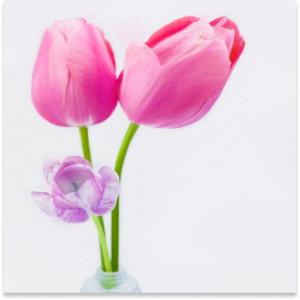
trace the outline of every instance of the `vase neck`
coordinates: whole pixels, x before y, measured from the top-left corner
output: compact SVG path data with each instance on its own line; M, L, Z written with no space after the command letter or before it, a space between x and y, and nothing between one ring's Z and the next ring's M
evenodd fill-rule
M99 279L102 284L111 283L118 284L122 282L126 277L126 270L125 272L124 268L120 267L119 271L110 273L111 272L105 272L99 267L97 270L96 275Z

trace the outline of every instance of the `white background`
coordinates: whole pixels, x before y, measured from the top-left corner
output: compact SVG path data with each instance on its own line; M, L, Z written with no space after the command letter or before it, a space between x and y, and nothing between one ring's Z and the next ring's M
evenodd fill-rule
M33 108L30 93L31 75L43 31L57 19L80 16L103 29L115 52L119 74L122 68L126 47L131 40L145 41L156 30L174 19L187 15L217 17L226 15L237 23L246 42L245 50L220 98L207 116L195 124L181 129L169 130L140 127L130 148L123 172L121 207L121 263L131 276L137 279L143 292L295 292L296 287L296 2L287 0L193 1L41 1L6 0L5 4L4 35L4 233L4 292L78 292L84 280L93 274L99 263L98 242L92 221L75 225L63 224L43 214L31 203L30 190L45 191L42 174L42 163L48 157L59 159L71 155L81 155L78 129L56 127L43 120ZM119 106L111 118L102 124L89 128L93 159L96 165L107 165L113 167L118 149L129 122Z

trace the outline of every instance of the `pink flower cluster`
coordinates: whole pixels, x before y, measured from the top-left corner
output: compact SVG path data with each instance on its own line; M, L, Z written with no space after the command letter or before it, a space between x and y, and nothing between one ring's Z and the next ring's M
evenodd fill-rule
M34 105L41 116L51 123L61 126L87 127L105 121L113 112L119 99L122 108L133 123L155 127L172 128L182 127L196 122L208 112L220 95L244 48L245 43L236 24L226 17L222 17L210 22L196 17L183 17L163 27L153 34L146 43L131 42L127 49L124 68L117 82L113 50L100 29L82 19L72 19L58 21L45 31L39 51L32 78L32 97Z
M245 43L236 24L225 16L209 22L205 19L189 16L174 21L158 30L145 43L131 42L126 52L124 68L117 80L114 55L111 46L100 29L82 19L70 19L56 22L44 32L33 73L31 90L33 103L39 114L50 123L61 126L85 127L103 122L113 113L118 101L132 123L160 128L178 128L194 123L207 114L220 95L244 49ZM44 174L52 193L40 192L32 192L32 196L36 204L46 213L68 222L82 222L87 220L91 214L102 215L114 208L119 192L119 177L110 167L102 167L96 175L88 161L80 157L72 156L59 163L48 159L44 165Z

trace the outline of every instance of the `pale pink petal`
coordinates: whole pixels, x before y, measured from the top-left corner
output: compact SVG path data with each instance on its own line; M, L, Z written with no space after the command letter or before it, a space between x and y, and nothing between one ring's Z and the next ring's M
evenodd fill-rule
M93 123L93 120L90 112L90 108L88 104L79 92L78 86L74 82L72 75L70 75L69 83L67 88L65 100L66 106L66 117L70 126L79 127L83 126L88 127Z
M50 201L52 196L50 194L43 192L31 192L32 198L35 204L44 212L49 215L54 215L54 213L51 208L50 205Z
M151 48L166 38L179 32L194 22L198 21L200 19L197 17L192 16L188 16L186 17L180 18L164 26L157 31L150 37L146 43L146 45L150 47Z
M126 52L125 63L122 79L122 83L120 86L120 95L119 100L122 107L131 121L135 122L135 119L138 118L138 112L146 110L147 104L143 98L149 98L150 100L154 93L152 85L157 79L161 71L161 66L158 59L152 50L144 44L136 42L131 42L128 47Z
M59 31L62 34L66 41L67 41L68 37L72 31L82 24L86 23L86 21L85 20L81 18L82 19L70 18L72 19L60 20L56 21L51 27L52 28Z
M240 56L243 51L245 44L245 42L240 34L239 30L236 24L232 21L226 17L220 17L210 22L210 25L214 27L221 23L223 28L232 29L235 31L234 39L230 55L230 60L232 63L232 68L234 67Z
M191 51L193 51L199 40L204 41L202 40L212 39L214 36L214 31L212 27L205 21L200 20L193 23L181 31L165 39L153 47L152 48L154 52L158 58L161 64L163 65L173 60L176 60L178 55L184 55Z
M104 39L100 30L91 24L86 23L73 30L68 39L66 51L67 55L68 66L70 73L70 83L68 87L66 98L66 112L68 116L68 123L73 125L88 126L92 124L100 123L108 118L116 107L117 101L117 91L115 69L109 52L105 43Z
M43 167L43 174L47 182L48 183L49 183L48 178L49 174L53 171L54 167L58 166L59 164L59 163L50 158L49 158L45 160Z
M49 28L44 33L33 73L31 91L33 103L40 115L48 121L53 124L61 126L69 126L65 118L65 107L64 103L65 93L69 78L65 51L66 47L66 43L61 33L53 29Z
M214 28L214 32L216 40L217 39L219 39L224 41L228 50L228 55L230 55L234 40L234 30L227 29L222 27L216 27L218 28Z

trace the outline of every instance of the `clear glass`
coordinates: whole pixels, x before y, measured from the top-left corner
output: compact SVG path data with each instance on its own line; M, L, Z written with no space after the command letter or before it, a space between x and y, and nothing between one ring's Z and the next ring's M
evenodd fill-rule
M121 266L118 272L111 273L103 272L100 267L97 270L95 275L87 279L84 283L82 288L80 292L83 293L141 293L140 289L136 280L126 274L126 271Z

